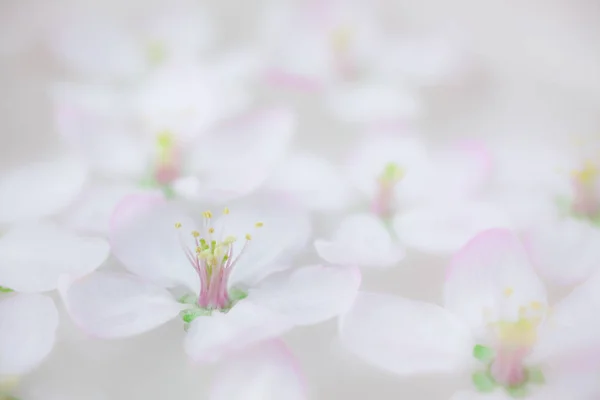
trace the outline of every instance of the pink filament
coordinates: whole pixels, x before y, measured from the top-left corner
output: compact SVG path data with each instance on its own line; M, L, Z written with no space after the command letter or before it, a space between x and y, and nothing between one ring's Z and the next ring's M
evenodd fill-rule
M526 348L509 348L500 350L491 366L491 373L495 380L499 383L506 386L517 386L523 383L526 379L525 369L523 365L523 360L528 352Z

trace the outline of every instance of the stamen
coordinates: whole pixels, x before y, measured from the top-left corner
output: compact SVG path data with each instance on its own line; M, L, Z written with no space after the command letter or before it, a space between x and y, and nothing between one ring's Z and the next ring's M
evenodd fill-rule
M182 226L182 224L178 222L176 224L175 222L175 227L176 229L180 229Z

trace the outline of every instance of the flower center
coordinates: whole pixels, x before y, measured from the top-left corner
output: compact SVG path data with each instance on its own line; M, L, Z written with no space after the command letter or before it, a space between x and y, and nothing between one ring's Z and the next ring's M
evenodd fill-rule
M150 41L146 46L146 58L149 65L154 67L163 64L167 59L168 54L167 49L165 45L162 41L158 40Z
M372 211L382 218L387 218L391 217L394 211L394 207L393 203L394 199L394 187L402 180L405 175L405 170L395 163L389 162L377 178L378 186L376 195L372 203Z
M171 185L177 179L181 176L181 149L172 133L168 131L163 131L156 136L155 153L155 158L152 164L151 171L151 176L141 183L149 187L156 187L162 189L167 197L172 197L173 193Z
M189 322L199 315L209 315L215 310L226 312L233 307L236 302L246 297L246 293L236 288L229 288L228 280L239 259L243 256L253 237L249 233L245 235L245 242L238 255L234 256L235 245L237 241L236 236L225 236L217 235L212 224L212 214L209 210L202 214L204 221L202 233L195 230L190 233L194 240L195 248L191 249L184 245L184 250L190 263L198 275L200 282L200 295L196 298L192 296L185 296L179 301L195 306L183 313L184 322ZM223 213L224 218L229 215L229 209L225 208ZM254 228L261 228L264 224L258 221ZM175 227L181 230L182 224L176 222Z
M544 375L539 368L525 366L525 360L531 349L537 341L537 330L545 310L544 305L535 301L526 306L520 307L518 319L514 321L508 321L502 320L493 322L488 325L493 338L491 346L476 345L473 350L473 356L479 361L485 365L484 369L473 374L473 382L477 390L481 392L491 392L499 387L503 388L509 395L516 398L525 396L529 393L531 384L544 384ZM506 289L504 293L507 298L512 295L512 289Z
M586 218L594 219L596 217L600 216L600 200L598 193L597 186L599 182L600 172L597 166L594 163L587 161L581 169L573 171L571 175L571 181L574 192L573 202L571 206L572 212L577 215Z
M355 34L355 30L353 27L346 25L340 25L331 30L329 39L335 65L339 74L346 79L351 79L357 76L358 74L357 68L352 59L351 49L354 41Z

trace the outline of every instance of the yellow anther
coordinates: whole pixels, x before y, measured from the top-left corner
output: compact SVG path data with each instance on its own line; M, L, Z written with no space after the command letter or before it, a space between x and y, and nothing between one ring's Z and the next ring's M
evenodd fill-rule
M203 250L204 249L200 246L199 246L197 247L196 248L196 253L200 254Z
M223 242L223 244L228 245L233 243L238 239L234 236L227 236Z
M262 228L264 225L264 223L262 222L256 222L255 225L256 228Z
M508 287L504 289L503 294L505 297L509 297L514 293L514 289L510 287Z
M224 216L225 215L227 215L231 212L230 211L228 207L225 207L223 211Z
M589 184L594 182L598 176L600 172L594 163L587 161L584 165L582 169L573 171L572 176L579 181L584 184Z
M204 218L209 219L213 218L211 217L213 216L211 211L208 210L204 212L203 213Z
M542 303L537 301L532 301L530 305L533 310L539 311L543 309L544 307Z
M173 134L169 131L161 131L156 137L157 142L157 146L161 149L167 149L173 147L174 143L174 138Z
M246 234L245 237L245 239L249 241L252 240L252 236L250 234Z
M527 314L527 307L523 306L520 306L519 309L519 314L520 318L525 318Z
M347 51L350 47L354 35L354 31L350 27L344 26L340 26L331 32L331 43L333 50L339 52L343 52Z
M201 234L197 231L192 231L191 233L193 237L198 238L200 235Z
M175 227L176 229L180 229L182 226L182 224L178 222L176 224L175 222Z
M216 231L215 230L213 227L210 227L208 230L209 233L212 234Z

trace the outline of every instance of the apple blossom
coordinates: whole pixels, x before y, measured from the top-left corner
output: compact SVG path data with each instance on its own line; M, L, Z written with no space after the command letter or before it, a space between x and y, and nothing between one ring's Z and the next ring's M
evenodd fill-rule
M28 222L13 225L0 239L0 328L0 376L17 376L31 371L48 355L53 348L58 321L58 313L52 298L43 293L57 289L59 280L63 275L80 276L87 274L101 265L108 256L109 250L108 243L102 239L83 237L74 234L49 222Z
M227 207L219 219L207 210L199 224L160 196L131 196L122 202L113 215L113 228L110 238L113 252L129 273L97 272L81 279L63 280L61 291L68 311L77 325L91 335L107 339L125 337L142 333L163 324L179 315L187 332L184 344L187 354L196 361L212 361L259 341L277 336L295 326L313 324L336 316L346 310L354 298L360 282L360 273L353 267L307 266L276 275L272 274L288 268L291 254L304 246L309 234L309 226L305 215L274 210L262 213L263 222L256 222L256 213L249 211L230 215ZM175 295L178 288L185 290Z
M404 245L425 251L444 252L457 250L473 235L482 230L495 226L506 226L508 221L497 207L485 201L477 200L477 195L489 174L490 164L485 148L474 142L462 142L448 148L431 150L416 136L373 135L359 141L355 154L349 159L347 176L355 188L362 193L362 200L357 211L345 218L331 240L318 239L314 244L321 257L330 262L346 264L352 260L359 265L384 267L396 264L403 256Z
M346 348L374 365L398 374L469 372L471 376L472 390L458 393L451 399L501 399L518 398L545 399L588 398L599 390L594 380L600 366L593 355L600 347L599 324L590 315L597 313L598 276L585 283L556 305L549 307L546 290L531 265L525 250L516 235L506 229L492 229L478 235L456 254L447 271L444 293L444 307L385 294L360 293L350 313L342 317L340 324L341 340Z
M303 2L292 6L282 3L271 6L265 18L262 42L268 59L267 64L266 80L271 84L303 91L325 91L325 105L335 117L352 122L381 122L402 120L419 112L418 102L415 98L415 92L421 85L439 81L464 68L454 44L444 39L399 37L381 22L374 4L355 1L326 0Z

